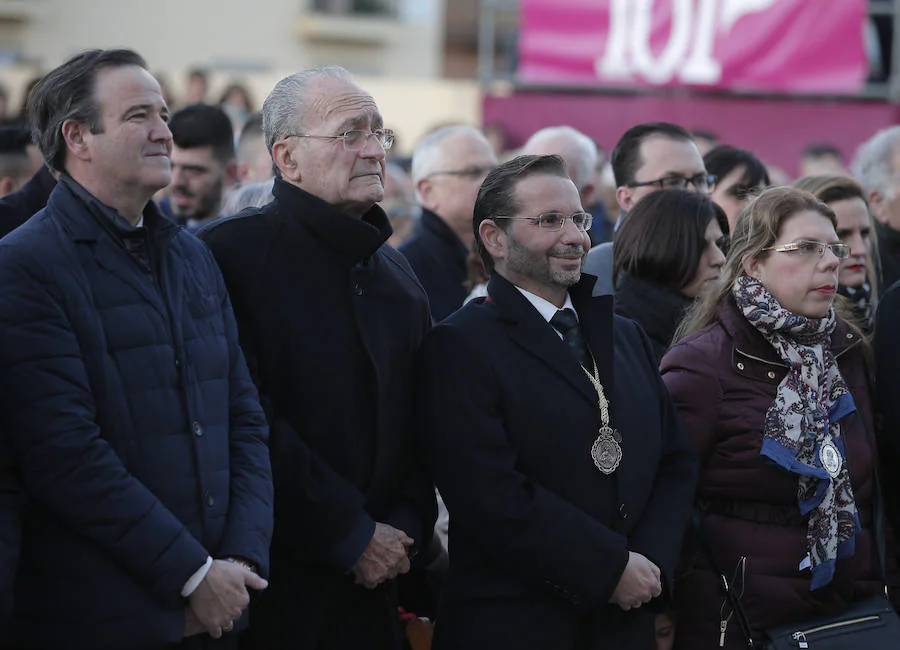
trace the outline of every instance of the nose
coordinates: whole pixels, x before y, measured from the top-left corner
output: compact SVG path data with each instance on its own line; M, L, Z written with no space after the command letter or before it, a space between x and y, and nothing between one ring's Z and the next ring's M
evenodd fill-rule
M851 250L851 257L860 256L868 257L869 251L869 246L865 239L858 233L857 233L843 242L850 246Z
M167 122L159 116L157 117L150 134L151 141L156 142L163 142L170 143L173 138L171 131L168 126Z
M360 156L370 158L374 158L382 160L386 158L386 152L383 146L374 133L370 133L359 153Z
M826 270L833 270L837 268L841 261L834 253L830 247L826 247L824 254L820 259L820 265Z
M589 239L588 232L579 228L574 224L571 218L567 218L564 222L561 230L560 237L561 241L569 243L583 243L584 239Z
M719 246L714 244L711 258L710 262L710 266L719 268L725 265L726 258Z

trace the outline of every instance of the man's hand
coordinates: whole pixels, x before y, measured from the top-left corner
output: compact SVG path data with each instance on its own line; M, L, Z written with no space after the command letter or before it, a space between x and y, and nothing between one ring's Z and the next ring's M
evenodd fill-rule
M661 572L658 567L644 556L638 553L629 552L629 557L626 567L612 596L610 602L616 604L625 611L639 607L661 594L662 590L660 579Z
M367 547L352 569L356 579L356 583L364 586L369 589L373 589L382 583L395 577L401 573L407 573L410 568L408 549L415 541L402 531L383 523L376 523L375 532Z
M185 638L197 635L205 632L206 630L190 607L185 609L185 630L183 636Z
M215 559L207 575L189 598L190 608L204 629L214 638L219 638L223 631L230 631L233 627L233 623L250 603L247 587L261 591L269 585L266 581L239 564Z

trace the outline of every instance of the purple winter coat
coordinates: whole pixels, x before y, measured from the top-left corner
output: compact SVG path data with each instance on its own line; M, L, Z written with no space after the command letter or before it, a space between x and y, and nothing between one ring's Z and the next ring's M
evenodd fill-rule
M841 420L851 480L863 530L857 534L855 555L838 561L833 581L824 587L810 591L810 571L798 569L807 552L807 517L801 516L797 502L798 476L760 457L764 417L788 368L785 363L730 299L718 309L717 322L677 343L662 359L661 373L682 419L685 433L695 446L702 463L696 499L708 508L704 528L718 563L730 580L740 555L747 556L743 605L754 631L840 612L851 603L882 592L883 586L872 532L873 452L865 427L872 431L871 400L861 337L840 319L831 339L831 348L859 411ZM718 648L722 596L704 552L689 538L682 555L681 576L675 590L677 621L675 648ZM728 624L725 649L745 648L736 619Z

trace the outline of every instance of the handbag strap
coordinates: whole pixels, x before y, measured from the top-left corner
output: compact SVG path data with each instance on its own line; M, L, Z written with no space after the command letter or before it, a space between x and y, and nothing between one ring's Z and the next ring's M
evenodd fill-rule
M755 645L752 636L750 624L742 605L733 585L729 583L728 579L718 563L710 545L704 526L704 513L700 503L695 503L692 515L692 523L695 537L703 550L713 571L717 576L717 581L719 589L728 601L740 628L747 648L754 649Z

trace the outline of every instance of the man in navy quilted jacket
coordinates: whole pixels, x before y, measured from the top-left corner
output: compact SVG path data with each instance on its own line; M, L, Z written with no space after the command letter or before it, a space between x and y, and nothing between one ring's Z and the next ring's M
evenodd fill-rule
M239 345L231 305L214 259L202 243L162 216L150 197L169 183L172 140L161 90L140 56L128 50L94 50L80 54L47 75L31 94L28 113L45 162L61 175L45 209L0 243L0 425L10 462L21 477L21 546L15 578L10 644L17 648L133 649L227 647L236 645L234 630L247 624L248 590L265 589L273 499L265 420ZM17 543L16 519L3 512L0 521ZM6 576L15 553L0 557Z

